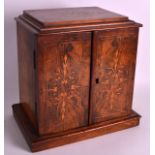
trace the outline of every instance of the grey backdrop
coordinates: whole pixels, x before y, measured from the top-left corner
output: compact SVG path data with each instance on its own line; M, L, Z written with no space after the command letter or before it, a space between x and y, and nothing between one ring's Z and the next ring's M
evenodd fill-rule
M71 7L84 6L96 6L111 10L128 16L132 19L137 21L143 24L145 26L140 30L138 52L135 85L133 104L134 109L142 115L141 125L138 127L107 135L64 146L51 149L37 153L41 155L46 154L46 155L51 154L59 155L62 154L72 154L76 155L83 154L96 155L94 154L102 155L100 154L111 155L148 155L149 153L149 2L146 0L124 0L126 1L118 0L107 0L109 1L101 0L91 0L87 1L81 0L57 0L53 1L47 0L38 0L34 1L30 0L21 0L23 1L15 0L5 0L5 154L8 155L12 154L17 155L26 155L30 154L28 147L19 130L12 116L11 105L19 102L18 81L17 57L16 34L16 27L15 23L14 18L21 14L23 10L30 9Z

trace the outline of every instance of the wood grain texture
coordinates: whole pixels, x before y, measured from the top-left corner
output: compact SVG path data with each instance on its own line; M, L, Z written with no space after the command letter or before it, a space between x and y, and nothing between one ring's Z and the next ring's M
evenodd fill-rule
M42 134L58 132L73 128L84 126L88 125L88 103L89 91L90 53L90 47L91 35L88 31L87 33L79 33L57 34L38 38L38 64L39 96L39 112L40 116L39 123L39 130L40 134Z
M79 8L71 8L51 9L31 10L27 10L23 11L23 14L18 17L17 20L19 21L23 21L27 23L37 30L39 33L39 35L44 35L49 33L68 32L90 31L95 30L100 30L112 28L118 27L116 28L131 27L140 27L143 25L141 24L136 22L128 19L128 17L120 14L116 13L97 7L81 7Z
M140 115L139 115L133 111L126 117L122 117L93 125L76 129L75 129L57 134L51 134L44 136L38 136L35 131L34 131L32 126L31 123L27 117L22 110L20 104L17 104L13 106L13 113L16 120L32 152L35 152L54 147L59 146L66 144L68 144L79 141L110 133L114 132L133 127L139 125Z
M28 23L30 25L38 31L39 35L45 35L51 33L74 32L80 32L88 31L103 30L117 28L125 28L138 27L142 27L142 24L136 22L131 20L117 22L97 23L98 22L82 24L74 25L69 25L71 24L59 26L48 27L44 27L34 21L31 20L23 15L21 15L16 19L20 22L21 21Z
M137 43L138 29L136 28L129 29L120 29L105 31L94 31L94 41L93 62L92 79L91 106L92 114L91 119L91 123L94 123L107 120L116 117L129 114L131 111L132 100L133 90L134 77L136 58Z
M69 25L94 23L98 22L99 23L121 21L127 21L128 19L128 17L103 9L96 7L83 7L78 8L71 8L55 9L29 10L24 11L24 16L30 20L34 21L39 24L45 27L51 27L56 26Z
M17 24L18 51L19 71L20 99L20 104L13 105L13 111L15 118L21 129L30 147L32 152L39 151L45 149L62 145L85 139L125 129L139 124L140 116L132 110L132 102L134 78L136 59L136 55L138 35L138 30L142 25L131 20L124 16L102 9L93 7L81 8L45 10L33 10L24 11L23 15L16 18Z
M18 57L19 75L19 86L20 92L19 90L20 101L26 113L35 126L36 126L36 121L35 117L36 113L35 100L35 73L33 61L33 54L35 47L35 33L28 25L20 23L17 22L17 34L18 42L17 40L18 46Z

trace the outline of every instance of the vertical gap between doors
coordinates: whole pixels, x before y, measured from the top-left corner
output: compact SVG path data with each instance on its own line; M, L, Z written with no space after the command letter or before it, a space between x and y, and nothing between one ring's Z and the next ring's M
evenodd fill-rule
M94 41L94 33L92 30L91 35L91 41L90 39L91 43L90 56L90 71L89 86L89 100L88 115L88 125L92 124L91 123L92 116L91 118L92 112L92 106L91 97L92 83L92 78L93 64L93 55Z

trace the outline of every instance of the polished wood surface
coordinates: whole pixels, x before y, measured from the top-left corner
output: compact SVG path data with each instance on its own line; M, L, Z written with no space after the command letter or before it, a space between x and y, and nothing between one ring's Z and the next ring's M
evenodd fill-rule
M13 105L13 113L30 147L33 152L93 137L100 135L117 131L138 125L139 124L140 116L132 110L132 102L134 83L134 79L136 63L137 47L138 33L139 29L142 25L128 19L127 17L94 7L87 8L58 9L26 11L16 19L17 25L18 52L19 70L20 104Z
M66 131L67 132L62 132L55 134L51 134L42 136L38 136L27 116L22 109L20 104L16 104L14 105L13 106L13 113L16 120L28 144L32 152L36 152L55 147L83 140L87 139L106 134L130 128L139 125L140 117L137 113L133 111L127 116L118 118L88 126L89 127L84 127Z
M102 23L106 22L125 21L129 18L128 17L109 11L96 7L85 7L81 8L81 7L79 8L70 8L56 9L34 10L30 10L24 11L24 15L28 18L34 20L40 24L46 27L50 27L54 26L78 24L91 23L102 22Z
M136 60L136 56L138 33L138 28L130 28L128 29L118 29L98 31L94 31L94 43L93 58L92 81L91 103L92 107L91 106L92 113L91 118L91 122L94 123L114 118L123 115L128 115L131 111L132 98L135 67Z
M39 52L37 63L38 68L39 90L39 112L40 116L39 125L39 133L42 134L58 132L73 128L75 128L88 125L88 113L89 107L88 103L89 97L89 89L90 69L91 37L91 32L82 32L80 33L56 34L45 36L40 36L38 39L38 54Z
M19 91L20 101L25 111L35 126L36 126L36 120L35 116L36 112L35 98L35 77L34 60L34 52L35 46L34 42L35 38L35 32L34 32L28 27L23 26L21 23L17 23L17 35L18 41L17 39L18 45L18 58L19 76Z

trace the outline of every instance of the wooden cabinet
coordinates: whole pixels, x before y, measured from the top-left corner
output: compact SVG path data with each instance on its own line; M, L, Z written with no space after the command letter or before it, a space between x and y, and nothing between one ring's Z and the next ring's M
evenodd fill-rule
M128 19L128 17L124 16L95 7L89 7L87 8L70 8L60 9L38 10L30 10L24 11L22 15L16 18L17 24L18 51L19 73L20 99L20 103L13 105L13 113L30 147L33 152L73 142L124 129L135 126L139 124L140 115L132 110L132 105L133 89L137 50L138 33L139 29L142 25Z

